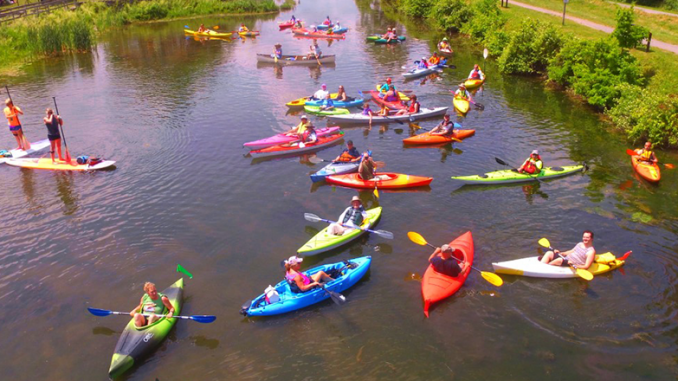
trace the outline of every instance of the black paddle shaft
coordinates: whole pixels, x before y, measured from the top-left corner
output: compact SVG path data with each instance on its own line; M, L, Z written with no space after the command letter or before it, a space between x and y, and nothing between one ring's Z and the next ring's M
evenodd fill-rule
M58 119L57 122L61 131L61 135L64 141L64 146L65 144L66 149L68 149L66 140L62 125L59 122L58 124ZM58 110L57 102L56 101L56 97L53 97L53 101L55 106L55 109L57 116L60 114Z

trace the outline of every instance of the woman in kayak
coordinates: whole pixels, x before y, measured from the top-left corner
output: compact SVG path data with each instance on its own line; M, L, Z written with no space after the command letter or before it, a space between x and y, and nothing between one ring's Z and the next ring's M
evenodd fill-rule
M330 224L327 231L328 233L336 236L345 234L355 229L358 229L367 218L368 216L359 197L354 195L351 200L351 205L347 208L344 211L339 217L337 222Z
M422 59L418 61L415 62L416 66L416 69L426 69L428 68L427 59L426 57L422 57Z
M557 250L546 252L540 262L555 266L571 266L582 269L588 269L594 261L596 252L593 246L594 232L587 230L583 232L582 242L578 243L573 249L565 252L561 252Z
M61 136L59 130L59 125L63 125L63 121L58 115L54 115L52 108L46 108L46 116L43 120L48 131L48 138L50 142L50 151L51 157L53 164L55 161L55 147L58 152L58 157L60 161L66 161L62 156L61 140Z
M652 150L652 143L648 141L649 142L646 142L643 148L635 150L638 159L647 162L656 164L658 161L653 151Z
M458 261L452 257L455 252L454 248L446 244L436 248L429 258L429 262L433 267L436 272L452 277L456 277L465 272L467 267L467 263Z
M354 101L352 100L356 99L352 97L348 97L345 91L344 86L340 85L338 89L336 100L344 102Z
M140 304L131 311L130 314L134 319L136 328L151 324L160 319L157 315L161 315L166 308L168 312L167 315L168 320L173 316L175 309L167 297L157 291L155 284L146 281L143 288L145 292L140 301ZM149 315L147 318L144 314Z
M519 169L518 167L518 173L539 174L543 167L543 162L537 150L533 150L529 158L528 157Z
M454 131L454 123L450 119L450 114L445 114L442 121L428 133L432 136L438 136L453 135Z
M300 271L300 264L304 259L296 256L292 256L284 262L286 271L285 278L290 285L295 285L302 293L321 285L321 282L327 283L335 279L327 274L322 270L310 276L307 275Z
M389 85L389 89L386 93L384 97L384 100L388 102L396 102L400 100L399 94L398 93L395 89L395 85Z
M399 110L395 115L397 116L402 115L411 115L419 113L420 109L420 104L417 100L417 99L416 95L412 95L410 98L411 103L410 104L406 109Z

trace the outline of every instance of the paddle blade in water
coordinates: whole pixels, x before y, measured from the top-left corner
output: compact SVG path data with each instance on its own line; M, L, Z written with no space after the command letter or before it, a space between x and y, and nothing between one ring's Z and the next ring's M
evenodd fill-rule
M496 157L495 156L495 161L499 164L501 165L510 166L509 164L502 160Z
M111 315L112 311L94 308L88 307L88 311L93 315L102 317Z
M499 276L493 273L482 271L481 276L490 283L495 286L499 287L503 285L503 279L499 277Z
M308 221L313 222L317 222L321 221L320 217L319 217L316 215L309 213L304 213L304 218Z
M190 316L190 319L200 323L204 323L204 324L213 322L216 320L216 316L210 315L192 315L194 316Z
M587 270L577 268L576 270L576 274L582 278L588 281L592 280L593 278L593 277L592 273Z
M550 244L549 240L545 238L541 238L540 240L539 238L538 244L546 248L550 248L551 245Z
M664 166L669 169L674 169L675 167L675 165L670 163L665 163Z
M182 273L186 275L190 278L192 279L193 277L194 276L183 267L179 264L177 266L177 270L175 271Z
M419 233L413 232L408 232L407 235L410 240L415 243L423 246L426 245L427 245L427 241L425 240L423 236L422 237Z
M377 230L373 232L383 238L388 239L394 239L393 233L388 231L382 230Z
M634 156L638 155L637 154L634 150L630 149L627 149L626 151L627 155Z
M314 164L317 164L325 161L327 161L316 156L313 156L309 158L309 161Z

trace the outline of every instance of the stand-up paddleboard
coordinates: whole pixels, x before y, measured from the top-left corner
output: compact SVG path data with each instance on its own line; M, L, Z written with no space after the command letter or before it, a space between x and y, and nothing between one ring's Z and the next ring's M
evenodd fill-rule
M37 169L56 170L84 171L95 170L99 170L112 167L115 163L115 161L108 160L104 160L93 165L87 164L78 164L76 160L72 160L70 163L68 162L57 160L53 163L51 158L27 158L15 159L7 159L6 163L9 165L25 168Z
M49 147L50 143L48 139L44 139L33 143L31 143L31 148L25 151L23 150L19 150L15 149L9 150L11 157L0 157L0 164L5 163L9 159L14 159L23 157Z

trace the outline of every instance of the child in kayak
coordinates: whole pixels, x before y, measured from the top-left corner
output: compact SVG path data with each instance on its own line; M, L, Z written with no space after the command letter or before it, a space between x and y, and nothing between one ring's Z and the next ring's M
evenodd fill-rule
M455 252L454 248L446 244L436 248L429 258L429 262L433 267L436 272L452 277L456 277L465 272L468 264L456 260L452 257Z
M452 53L452 49L446 37L444 37L440 43L438 45L438 50L443 51L448 53Z
M529 158L528 157L518 170L519 173L535 174L539 174L543 167L543 162L537 150L533 150Z
M173 316L175 309L167 297L157 291L155 284L146 281L143 288L145 293L140 300L140 304L131 311L130 314L134 319L136 328L151 324L160 319L157 315L163 314L164 309L168 309L167 318L171 318ZM149 315L147 318L144 314Z
M358 196L353 196L351 200L351 205L347 208L344 211L338 218L338 222L330 224L327 231L333 235L342 235L355 229L360 227L364 221L368 217L360 199Z
M369 123L370 127L372 123L372 119L374 115L374 113L371 109L369 105L370 104L365 104L365 106L362 112L362 115L369 116Z
M327 111L335 109L334 102L331 98L329 93L328 93L323 100L319 106L320 110L325 110Z
M296 256L292 256L284 262L286 271L285 278L289 284L297 287L300 292L305 292L321 285L321 282L327 283L335 279L327 274L322 270L310 276L307 275L300 271L300 264L304 259Z
M652 143L648 141L649 142L646 142L643 148L635 150L637 156L636 156L639 160L647 162L656 164L658 161L653 151L652 150Z
M561 252L557 250L546 252L540 262L555 266L571 266L582 269L588 269L594 261L596 252L593 246L594 232L587 230L583 232L582 242L578 243L573 249L565 252Z

